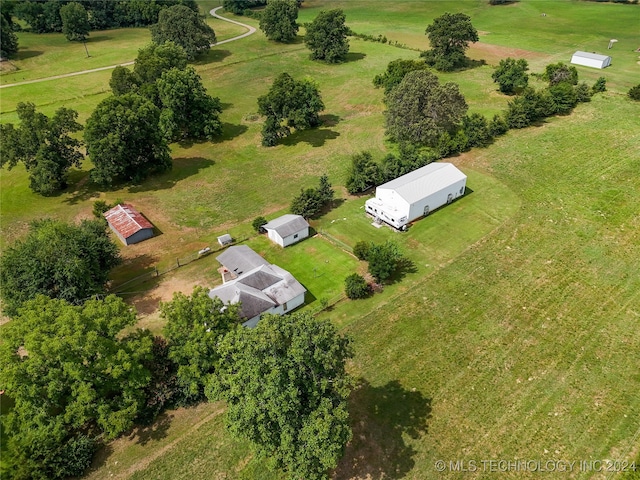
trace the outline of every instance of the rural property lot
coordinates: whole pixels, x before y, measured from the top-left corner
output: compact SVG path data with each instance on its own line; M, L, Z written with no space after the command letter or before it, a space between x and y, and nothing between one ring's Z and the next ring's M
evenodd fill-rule
M311 21L321 9L343 7L350 27L359 34L384 35L410 49L352 39L349 61L336 66L311 62L302 41L283 46L267 41L261 33L221 46L195 65L207 89L223 102L224 135L216 142L173 145L174 169L143 183L103 192L88 180L89 160L73 175L69 191L47 198L31 194L23 167L1 172L0 215L3 248L22 236L29 221L46 215L70 221L90 216L93 201L122 199L134 204L163 232L160 236L124 250L125 264L114 272L116 284L216 243L216 235L229 232L295 274L317 299L339 295L344 277L363 265L319 236L282 251L252 233L250 222L260 214L270 219L286 211L292 197L327 172L343 203L311 223L313 227L352 247L358 240L395 238L416 268L363 301L341 301L319 316L330 319L352 338L356 356L348 367L360 385L349 400L354 436L333 478L540 478L611 478L607 472L581 471L576 465L570 474L513 471L498 474L482 470L481 460L634 460L640 457L640 276L637 269L640 256L640 107L626 98L627 89L640 82L638 31L640 6L591 2L522 0L505 6L488 6L488 2L342 1L306 0L299 21ZM568 60L575 49L605 53L609 38L617 38L611 67L603 71L578 67L580 79L591 85L600 75L607 77L607 90L565 115L522 130L513 130L490 145L449 160L469 176L470 194L419 222L405 234L371 227L361 207L368 196L351 197L343 190L351 155L367 149L377 159L396 148L384 138L382 92L373 88L370 80L396 58L418 58L418 49L428 48L424 28L445 10L469 13L482 39L469 53L489 65L438 77L458 83L472 111L491 116L504 110L510 98L498 93L490 75L500 59L510 55L528 59L532 72L541 72L546 64ZM224 404L209 404L168 413L154 426L113 442L98 458L88 478L266 478L281 478L224 429ZM321 128L295 133L273 149L261 146L256 100L282 71L316 80L326 105ZM0 122L14 122L16 102L28 99L49 115L62 105L78 109L83 124L97 103L108 95L109 72L1 90ZM163 324L154 310L160 300L169 300L172 288L189 290L195 284L211 286L218 282L213 255L159 278L156 288L130 299L145 309L141 325L160 333ZM476 472L437 471L438 461L478 461ZM36 36L24 44L44 51L49 43ZM29 67L29 79L43 74L33 56ZM55 73L77 69L73 62L57 65ZM126 33L144 42L144 31ZM219 2L201 2L204 10ZM237 19L257 27L255 19ZM304 308L315 312L317 301Z

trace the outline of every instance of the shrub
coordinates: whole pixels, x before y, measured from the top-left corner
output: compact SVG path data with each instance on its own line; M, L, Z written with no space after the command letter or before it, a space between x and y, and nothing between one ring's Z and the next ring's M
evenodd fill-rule
M640 101L640 84L633 87L629 90L627 96L631 99L636 101Z
M370 288L363 276L355 273L345 278L345 293L349 299L356 299L365 298L370 292Z
M367 258L371 244L370 242L364 241L359 241L354 245L353 250L353 254L360 260L367 260Z
M252 225L253 228L256 232L263 233L264 229L263 230L262 226L268 223L268 222L265 217L261 216L259 216L253 220Z
M575 91L578 103L589 102L591 99L592 92L589 87L585 82L582 82L575 87Z
M605 77L599 77L596 81L592 87L592 93L598 93L605 92L606 90L606 81Z

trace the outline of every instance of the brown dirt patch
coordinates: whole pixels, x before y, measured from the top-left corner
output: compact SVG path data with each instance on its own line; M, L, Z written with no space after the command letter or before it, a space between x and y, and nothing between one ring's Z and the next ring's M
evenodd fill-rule
M131 298L129 302L137 311L140 316L150 315L156 312L160 302L167 302L171 300L175 292L180 292L186 295L191 295L194 287L199 286L207 287L201 279L188 278L177 275L171 275L146 292Z
M508 57L517 58L523 58L529 60L544 58L546 55L542 53L514 48L484 43L481 41L471 45L468 51L468 57L475 59L484 59L489 65L497 65L500 60Z

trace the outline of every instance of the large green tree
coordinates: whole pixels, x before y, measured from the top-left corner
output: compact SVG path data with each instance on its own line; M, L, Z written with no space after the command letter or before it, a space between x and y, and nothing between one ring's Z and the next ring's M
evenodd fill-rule
M172 163L167 144L159 128L160 110L149 100L137 94L131 93L119 96L112 96L101 101L87 121L84 137L88 152L94 165L91 175L98 184L111 185L119 181L141 181L151 173L170 170Z
M172 41L167 41L159 44L152 43L140 49L134 63L134 72L142 83L148 84L153 83L161 77L163 73L173 68L182 70L186 68L187 64L187 54L182 46Z
M407 73L399 85L388 93L385 98L388 109L385 114L387 133L399 142L412 144L433 146L444 132L453 131L462 119L468 108L464 97L460 92L457 84L453 83L440 84L437 77L429 71L423 70L418 70Z
M110 239L105 230L104 223L96 221L83 221L78 226L48 219L34 222L25 238L6 248L0 260L0 279L3 287L0 291L4 312L9 315L14 315L21 304L41 294L74 302L82 300L91 295L104 292L109 271L120 262L118 247Z
M72 2L65 5L60 8L60 14L62 21L62 31L68 40L73 41L84 41L89 35L90 29L89 18L86 10L84 6L77 2Z
M420 61L408 59L397 59L389 63L385 72L374 77L373 83L376 88L383 87L385 94L388 94L393 88L399 84L407 73L417 70L426 70L428 67L424 61Z
M174 141L187 137L197 139L205 138L212 140L222 132L222 125L219 118L221 107L219 99L208 95L201 81L200 77L192 67L182 70L175 68L165 72L157 82L158 93L162 106L159 124L160 129L167 140Z
M296 38L299 27L297 23L298 13L298 4L296 0L270 0L260 16L260 28L268 39L280 42L290 42Z
M0 19L0 56L4 58L11 58L18 52L18 40L17 36L13 30L11 23L7 21L4 15Z
M548 81L550 86L557 85L561 83L567 83L571 85L576 85L578 82L578 72L576 67L561 62L554 64L550 64L545 67L545 71L542 76L544 80Z
M472 25L470 17L463 13L457 13L453 14L447 12L439 17L435 18L432 24L427 27L425 32L429 39L431 49L423 53L424 58L428 64L433 66L440 71L450 71L460 67L464 67L467 62L465 54L470 42L477 42L479 38L477 31Z
M351 163L348 173L346 184L347 191L351 194L355 194L363 192L376 185L380 177L380 167L373 159L369 152L363 151L352 156Z
M192 60L198 55L209 51L210 45L216 42L216 36L214 31L204 20L199 17L198 13L183 5L175 5L161 11L158 17L158 24L151 26L152 41L157 44L161 44L168 41L171 41L184 48L188 59Z
M177 377L184 397L191 401L204 399L204 386L215 372L220 360L218 345L223 335L240 323L240 319L237 305L223 305L219 299L212 299L203 287L195 287L191 296L186 296L181 293L175 293L171 301L160 305L161 317L167 322L163 332L167 339L169 351L168 356L178 366Z
M290 134L291 128L302 130L320 125L319 112L325 108L316 84L310 80L294 80L288 73L283 73L278 76L267 94L258 98L258 112L267 117L262 131L262 144L266 146L272 146L276 144L277 140Z
M516 94L528 86L528 74L526 73L528 69L528 62L524 59L514 59L510 57L506 59L502 59L492 74L492 78L499 86L499 90L503 93L510 95Z
M349 49L349 44L347 36L349 33L349 29L345 23L345 13L340 9L332 9L334 10L321 11L315 19L307 26L304 41L311 52L311 58L314 60L320 60L329 63L337 63L345 60Z
M80 141L70 136L70 134L82 130L82 126L77 122L77 111L62 107L57 110L52 118L36 111L34 103L21 103L17 105L17 115L21 123L17 128L12 124L5 124L0 126L0 166L7 166L10 170L19 162L23 163L29 175L30 181L30 188L35 192L45 195L51 194L66 187L68 169L73 166L80 167L83 157L79 149L81 145Z
M144 402L144 387L149 383L149 371L142 365L150 361L152 340L150 334L139 331L122 336L122 329L135 326L136 317L130 306L113 295L103 300L91 300L80 306L71 305L65 301L39 296L23 305L18 316L3 328L0 350L0 383L6 395L14 401L14 406L2 415L3 430L8 439L3 448L3 478L48 480L81 475L88 466L94 449L94 438L109 440L130 429Z
M227 422L232 433L251 442L259 455L268 458L273 466L284 469L290 478L311 480L327 478L327 471L335 467L351 435L348 418L347 399L352 383L345 370L345 362L353 356L349 339L339 335L335 326L330 321L320 321L307 314L295 313L285 316L265 315L255 329L237 328L229 333L220 344L219 351L222 357L217 375L212 377L206 395L212 400L225 399L228 405Z
M403 257L397 244L391 240L381 244L371 244L367 254L368 268L369 272L375 279L379 283L383 282L389 278L396 270L400 261Z

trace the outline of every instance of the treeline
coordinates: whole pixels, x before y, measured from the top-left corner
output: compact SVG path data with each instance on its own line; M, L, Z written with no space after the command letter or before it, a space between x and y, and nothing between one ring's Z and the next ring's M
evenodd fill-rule
M157 23L159 14L164 9L179 4L184 5L198 13L198 7L195 0L77 0L73 3L78 3L84 7L88 14L90 27L93 31L114 28L147 26ZM71 2L71 0L3 0L2 15L9 21L12 15L26 22L32 31L38 33L61 32L63 25L60 9Z

